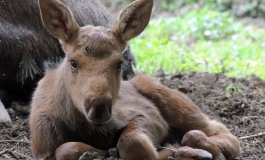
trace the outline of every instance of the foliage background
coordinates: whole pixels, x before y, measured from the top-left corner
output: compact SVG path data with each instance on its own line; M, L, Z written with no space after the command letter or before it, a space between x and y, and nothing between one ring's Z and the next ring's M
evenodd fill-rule
M167 73L174 73L180 71L192 71L216 73L225 73L229 76L238 77L246 77L252 74L256 75L265 80L265 28L265 23L262 19L265 15L265 0L155 0L155 5L153 13L153 18L148 27L141 36L135 39L131 42L132 50L135 54L137 63L136 70L140 72L154 73L161 68ZM118 11L133 0L120 0L118 1L104 0L104 2L113 12ZM264 28L258 27L257 22L263 24ZM242 21L246 19L250 19L246 24Z
M160 12L168 11L173 13L177 15L185 13L193 9L196 7L210 6L215 9L219 11L227 11L229 10L233 15L241 17L243 16L260 17L264 17L265 15L265 1L263 0L154 0L154 8L155 12L162 13ZM119 10L125 6L129 3L133 1L134 0L101 0L104 4L114 12L115 11Z

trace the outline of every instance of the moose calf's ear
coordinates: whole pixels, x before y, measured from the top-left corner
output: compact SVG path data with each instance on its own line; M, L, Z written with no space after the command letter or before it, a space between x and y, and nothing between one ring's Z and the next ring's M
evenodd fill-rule
M114 32L119 36L121 37L123 41L128 41L138 35L145 29L149 22L152 10L153 4L153 0L136 0L128 5L126 8L121 11L117 20L114 25Z
M45 27L52 35L61 40L65 41L69 39L78 31L79 27L70 9L69 9L61 2L57 0L39 0L39 5L42 21Z

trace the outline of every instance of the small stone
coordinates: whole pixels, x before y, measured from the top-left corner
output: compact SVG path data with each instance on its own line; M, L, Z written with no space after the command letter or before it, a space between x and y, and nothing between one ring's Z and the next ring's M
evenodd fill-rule
M2 102L1 101L0 99L0 123L10 123L11 121L11 119Z

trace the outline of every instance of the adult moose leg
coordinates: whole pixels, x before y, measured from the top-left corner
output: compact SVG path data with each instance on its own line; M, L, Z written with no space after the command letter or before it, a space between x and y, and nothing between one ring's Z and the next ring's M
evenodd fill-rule
M164 86L157 82L154 78L142 75L139 75L132 80L132 82L135 87L140 93L148 98L153 101L160 111L162 115L168 123L170 128L178 131L184 136L182 140L182 145L186 145L188 146L205 150L209 152L213 155L213 159L220 160L228 159L232 159L236 157L240 154L240 147L238 139L221 123L211 120L187 97L183 94L177 91Z

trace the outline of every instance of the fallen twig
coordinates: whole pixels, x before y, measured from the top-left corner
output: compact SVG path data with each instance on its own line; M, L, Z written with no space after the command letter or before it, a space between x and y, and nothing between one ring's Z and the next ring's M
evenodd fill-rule
M252 135L239 137L240 140L246 139L250 138L257 137L265 135L265 132L260 132L262 133L254 134Z
M0 152L0 155L2 155L8 152L8 150L4 150Z
M29 160L33 160L34 159L30 157L21 153L19 153L15 151L12 151L16 148L15 147L8 149L6 149L0 152L0 155L8 154L12 156L13 158L18 159L20 158L17 158L17 156L25 158Z
M13 140L0 140L0 143L9 142L18 143L22 143L31 144L29 143L31 142L27 141Z
M9 149L6 149L0 152L0 156L1 155L8 153L10 151L14 150L16 148L14 147L13 147Z
M19 153L15 151L12 152L12 153L24 158L29 159L27 160L32 160L34 159L30 157L21 153Z
M18 136L14 138L17 139L21 137L29 135L29 133L24 133L26 134L24 134L18 135Z
M16 157L12 151L8 150L7 149L7 153L13 157L14 159L19 160L18 157Z

